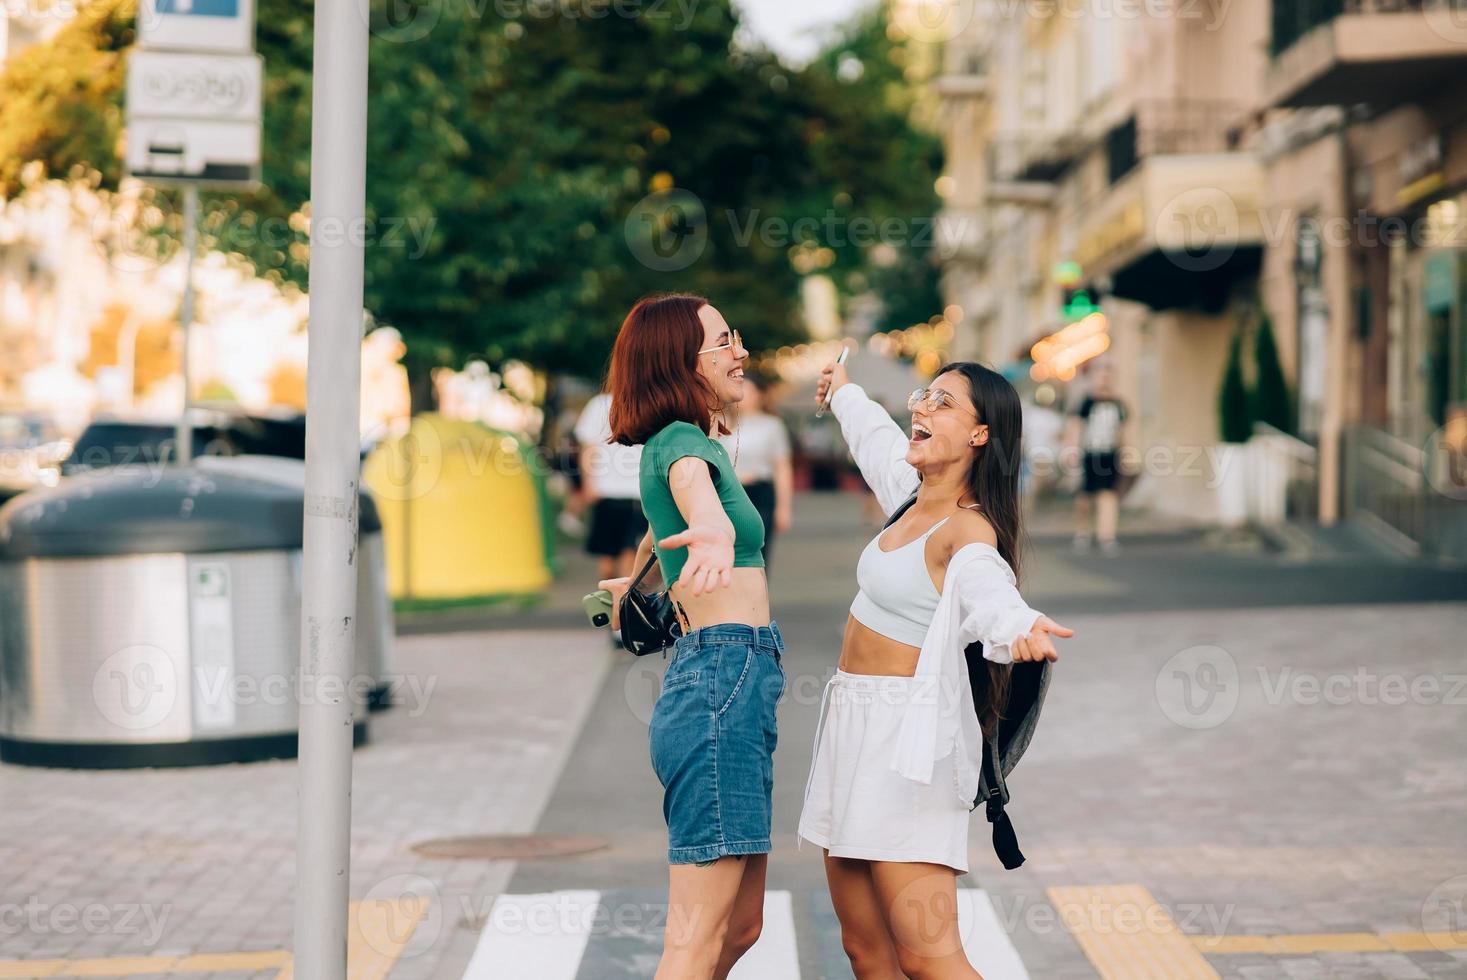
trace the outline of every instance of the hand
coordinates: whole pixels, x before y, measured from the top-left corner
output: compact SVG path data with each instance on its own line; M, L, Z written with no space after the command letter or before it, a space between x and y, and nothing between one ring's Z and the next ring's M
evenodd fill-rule
M620 630L619 619L619 612L622 599L629 590L631 580L630 576L598 581L598 588L608 591L612 594L611 621L611 630Z
M817 406L824 404L825 397L828 389L833 397L834 392L849 383L849 377L845 366L832 361L822 369L821 378L817 385L816 400Z
M1063 626L1042 615L1034 623L1029 632L1015 640L1011 646L1011 651L1014 662L1024 662L1057 661L1058 654L1050 637L1069 638L1075 635L1074 630Z
M773 528L776 533L782 535L788 533L792 527L792 511L788 508L776 508L773 518Z
M688 547L688 556L677 583L696 597L720 587L726 587L730 584L734 557L734 543L731 534L716 527L700 525L663 539L657 545L664 551L684 547Z

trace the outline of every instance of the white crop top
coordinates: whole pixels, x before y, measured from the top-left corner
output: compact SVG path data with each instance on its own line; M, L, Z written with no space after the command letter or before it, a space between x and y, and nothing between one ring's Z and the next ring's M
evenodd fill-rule
M850 615L868 629L897 642L918 648L922 647L940 599L925 563L925 542L949 518L944 518L934 524L918 538L889 552L880 548L881 532L870 542L861 555L857 568L858 592L850 608Z

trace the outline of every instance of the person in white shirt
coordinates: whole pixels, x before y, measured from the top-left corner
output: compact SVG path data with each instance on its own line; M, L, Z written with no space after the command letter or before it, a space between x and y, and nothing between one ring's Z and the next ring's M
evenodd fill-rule
M762 519L765 529L763 553L767 575L772 545L776 535L786 533L792 525L793 491L793 468L791 442L783 419L767 410L768 385L764 380L745 374L745 397L740 404L734 429L719 439L734 462L736 475Z
M637 547L648 526L640 503L640 446L625 446L611 442L610 414L611 395L604 392L593 397L584 408L573 431L581 448L579 457L584 500L591 507L590 524L585 546L588 553L599 557L599 578L608 579L631 575Z
M1119 517L1118 485L1121 474L1120 451L1126 444L1125 424L1128 416L1126 405L1114 394L1113 368L1102 362L1093 367L1091 388L1074 409L1067 430L1067 445L1072 450L1078 448L1081 453L1082 483L1075 502L1076 528L1074 546L1077 551L1088 550L1091 540L1091 515L1094 510L1095 537L1104 553L1110 556L1118 552L1117 532Z
M798 835L824 849L827 876L847 955L857 977L980 977L966 958L958 928L956 877L967 872L970 814L981 794L985 740L998 724L1013 663L1048 663L1058 657L1052 639L1074 633L1027 606L1018 590L1020 403L1012 384L980 364L950 364L909 398L911 438L836 365L826 366L816 399L834 387L831 406L861 472L891 524L866 547L856 571L859 590L848 617L838 670L825 689ZM982 703L975 703L964 649L979 641L989 675Z

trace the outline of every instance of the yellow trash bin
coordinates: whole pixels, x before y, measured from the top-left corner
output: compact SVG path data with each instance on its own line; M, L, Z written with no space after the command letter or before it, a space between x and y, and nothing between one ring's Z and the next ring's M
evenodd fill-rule
M389 590L394 598L437 599L534 594L549 586L552 576L545 521L543 477L533 468L515 435L493 430L479 423L451 420L433 412L415 416L408 431L383 441L368 455L362 477L376 498L382 522Z

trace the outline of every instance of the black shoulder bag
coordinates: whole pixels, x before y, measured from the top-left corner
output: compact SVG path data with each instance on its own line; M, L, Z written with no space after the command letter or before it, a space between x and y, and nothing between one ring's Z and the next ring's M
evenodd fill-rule
M666 589L650 594L639 591L638 587L650 570L657 558L655 551L643 566L620 601L619 614L622 647L638 657L664 650L673 645L683 632L678 617L676 604Z

